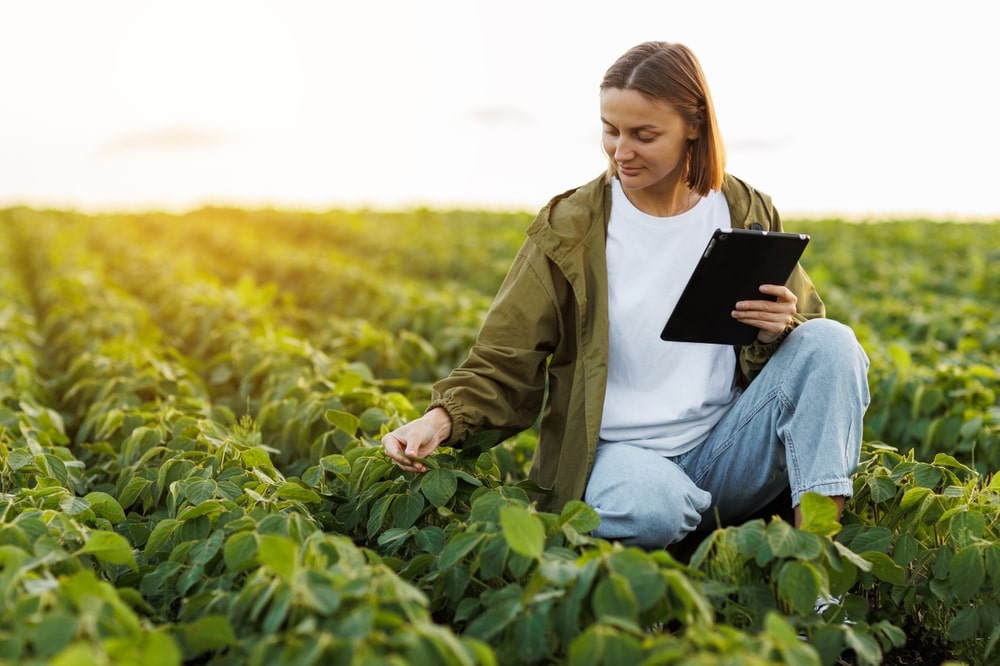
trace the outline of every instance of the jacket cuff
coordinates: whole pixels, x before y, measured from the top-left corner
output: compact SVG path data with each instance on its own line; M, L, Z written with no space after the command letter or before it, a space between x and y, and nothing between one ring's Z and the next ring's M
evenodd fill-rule
M777 350L788 334L803 322L798 318L794 318L786 328L775 340L766 343L755 340L743 349L740 360L741 370L748 381L752 381Z

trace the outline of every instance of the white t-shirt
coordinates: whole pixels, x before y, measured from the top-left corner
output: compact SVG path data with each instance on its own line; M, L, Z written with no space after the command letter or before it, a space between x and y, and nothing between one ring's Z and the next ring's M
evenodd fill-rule
M609 373L600 436L600 442L628 442L674 457L701 444L740 394L735 382L736 358L732 346L661 341L659 335L714 230L732 226L727 202L722 192L712 191L688 211L673 217L654 217L635 208L625 196L617 179L612 180L612 207L607 236L607 256L609 283Z

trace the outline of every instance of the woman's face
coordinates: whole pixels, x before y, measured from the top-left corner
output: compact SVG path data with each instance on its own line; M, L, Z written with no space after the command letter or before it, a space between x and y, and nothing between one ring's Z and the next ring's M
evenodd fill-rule
M652 99L635 90L609 88L600 93L600 107L603 130L603 149L616 165L620 181L626 190L642 190L652 194L672 194L678 183L683 183L687 141L698 137L697 128L686 123L672 105L661 100Z

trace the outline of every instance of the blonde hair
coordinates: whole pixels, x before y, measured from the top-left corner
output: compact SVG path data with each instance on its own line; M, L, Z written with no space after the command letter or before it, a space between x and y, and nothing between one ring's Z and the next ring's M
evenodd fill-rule
M712 190L721 190L725 169L725 151L706 79L698 60L690 49L682 44L652 41L637 45L621 56L606 72L600 87L601 92L608 89L635 90L652 99L661 100L671 105L687 123L698 128L698 138L689 141L687 157L687 185L702 197ZM609 175L617 175L617 167L612 159L609 165Z

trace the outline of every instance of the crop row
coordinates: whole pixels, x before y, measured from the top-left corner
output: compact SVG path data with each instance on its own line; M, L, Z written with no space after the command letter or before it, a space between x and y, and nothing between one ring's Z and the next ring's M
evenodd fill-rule
M625 549L589 536L597 515L577 502L558 514L538 513L528 500L524 470L533 442L531 433L511 442L476 441L436 455L426 476L399 473L375 446L382 432L415 415L426 398L426 382L469 343L489 295L467 287L429 283L434 264L453 266L456 277L476 272L458 250L426 245L427 259L402 265L359 236L368 229L321 217L200 213L186 218L95 218L14 209L2 213L1 323L0 491L6 503L0 515L0 657L23 663L113 663L140 659L154 663L425 663L683 663L692 652L751 663L831 664L848 649L860 663L875 664L909 638L944 646L957 656L981 660L998 641L1000 554L996 532L999 483L985 473L997 462L996 350L974 345L978 324L965 323L927 346L894 331L912 325L871 288L852 302L824 268L812 273L831 282L830 309L855 326L873 357L873 403L855 495L840 527L823 498L809 496L802 531L776 518L715 531L686 564L668 554ZM989 266L972 261L973 269L951 276L972 285L956 306L986 327L995 323L994 295L974 285L992 279ZM395 230L396 248L426 243L415 230L447 222L421 215ZM455 322L454 350L439 355L436 327ZM829 593L844 597L823 616L812 613L816 597ZM954 319L943 304L941 331ZM493 248L491 266L505 262ZM394 236L389 219L380 233Z

